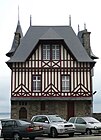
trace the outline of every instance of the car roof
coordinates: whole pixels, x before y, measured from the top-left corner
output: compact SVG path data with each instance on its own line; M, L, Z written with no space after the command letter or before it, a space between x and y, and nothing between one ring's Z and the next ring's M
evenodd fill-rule
M0 120L1 122L4 121L12 121L10 120L15 121L23 121L27 122L25 120L15 119L2 119Z
M58 116L60 115L52 114L43 114L41 115L35 115L32 117L39 116Z
M17 119L0 119L0 121L6 121L15 120Z
M79 116L77 117L71 117L68 119L75 118L83 118L85 120L93 119L98 120L93 117L89 116Z
M39 116L47 116L45 117L54 116L58 116L60 115L52 114L44 114L40 115L41 114L32 116L32 118Z

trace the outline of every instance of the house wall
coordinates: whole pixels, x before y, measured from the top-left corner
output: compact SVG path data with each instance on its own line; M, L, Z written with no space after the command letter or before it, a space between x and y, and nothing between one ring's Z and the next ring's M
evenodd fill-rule
M72 96L92 96L92 89L91 72L89 63L78 63L72 56L69 51L66 50L62 44L61 47L61 60L53 61L52 62L48 60L46 61L42 61L41 56L42 52L41 51L41 47L40 44L38 48L35 52L29 59L29 60L24 63L15 63L13 64L12 73L12 89L11 87L12 93L12 97L14 96L34 96L34 97L46 95L44 93L48 91L43 91L48 88L50 84L53 85L57 92L63 96L67 97ZM38 92L37 91L33 92L32 89L32 77L33 73L35 75L41 75L42 79L42 91ZM61 77L63 74L70 75L70 92L67 92L63 93L61 87ZM25 89L25 90L20 89L22 84ZM76 92L76 95L73 95L74 92ZM81 85L83 89L79 89L81 88ZM23 93L27 92L26 93L26 94Z
M11 117L14 118L19 118L19 111L21 107L25 107L27 111L27 118L29 119L33 116L31 115L47 113L58 114L62 116L67 119L68 117L68 110L67 102L73 100L74 102L74 115L91 115L92 87L91 71L89 63L80 63L76 61L76 60L71 53L67 50L65 48L61 43L60 45L61 51L61 56L60 60L55 61L55 60L50 62L49 60L45 61L44 62L41 58L42 51L41 53L41 45L39 45L37 49L29 58L25 63L14 63L12 69L12 73L11 94L11 102L15 101L16 102L11 104ZM32 90L32 75L35 74L41 75L42 79L42 89L40 92ZM68 92L62 92L61 84L62 86L61 75L64 75L62 74L70 75L70 91ZM46 111L40 110L40 100L42 99L46 101ZM19 105L19 102L24 100L28 101L27 102L27 105L23 106L24 105ZM50 101L49 101L52 97L54 99ZM59 98L61 98L60 102Z

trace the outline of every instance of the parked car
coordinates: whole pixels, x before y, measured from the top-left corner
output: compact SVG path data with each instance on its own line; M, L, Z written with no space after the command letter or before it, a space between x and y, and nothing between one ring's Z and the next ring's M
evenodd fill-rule
M80 133L85 134L85 133L89 135L91 134L100 133L101 133L101 122L100 122L96 119L92 117L72 117L67 121L74 124L75 126L75 131Z
M2 127L1 120L0 121L0 137L2 137L1 130L2 132Z
M20 120L13 119L10 119L6 120L2 120L1 123L3 124L2 127L2 135L4 139L4 140L8 138L11 138L9 139L13 138L15 140L22 140L20 139L25 138L29 137L30 140L32 140L37 136L38 136L42 135L43 131L43 130L42 126L37 125L37 126L33 123L32 125L32 123Z
M47 134L52 137L57 137L59 135L64 134L68 134L70 136L74 136L74 134L75 128L73 124L66 122L66 120L65 120L59 116L57 115L35 115L37 116L33 116L31 120L32 121L36 124L39 125L43 126L44 132L46 134Z

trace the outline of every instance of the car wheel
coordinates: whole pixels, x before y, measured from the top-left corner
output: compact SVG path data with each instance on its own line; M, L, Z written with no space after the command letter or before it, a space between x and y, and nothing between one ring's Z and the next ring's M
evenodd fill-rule
M92 133L93 132L89 129L86 129L86 133L87 135L91 135Z
M58 134L56 129L55 128L51 128L50 135L52 138L58 137L57 136Z
M69 133L69 135L68 133L69 137L73 137L74 135L74 133Z
M82 132L81 135L85 135L85 132Z
M16 140L22 140L22 139L18 133L16 133L13 135L13 139Z

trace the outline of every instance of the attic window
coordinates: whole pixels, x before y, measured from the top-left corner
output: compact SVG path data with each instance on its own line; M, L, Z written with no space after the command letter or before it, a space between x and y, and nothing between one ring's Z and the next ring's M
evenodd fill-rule
M49 61L50 57L50 45L43 45L43 59L46 60L48 59Z
M52 59L54 60L58 60L59 58L59 45L52 45Z
M59 45L57 44L50 44L52 45L48 44L46 45L45 43L43 46L43 60L52 60L50 59L55 60L59 60L60 56L60 52Z

